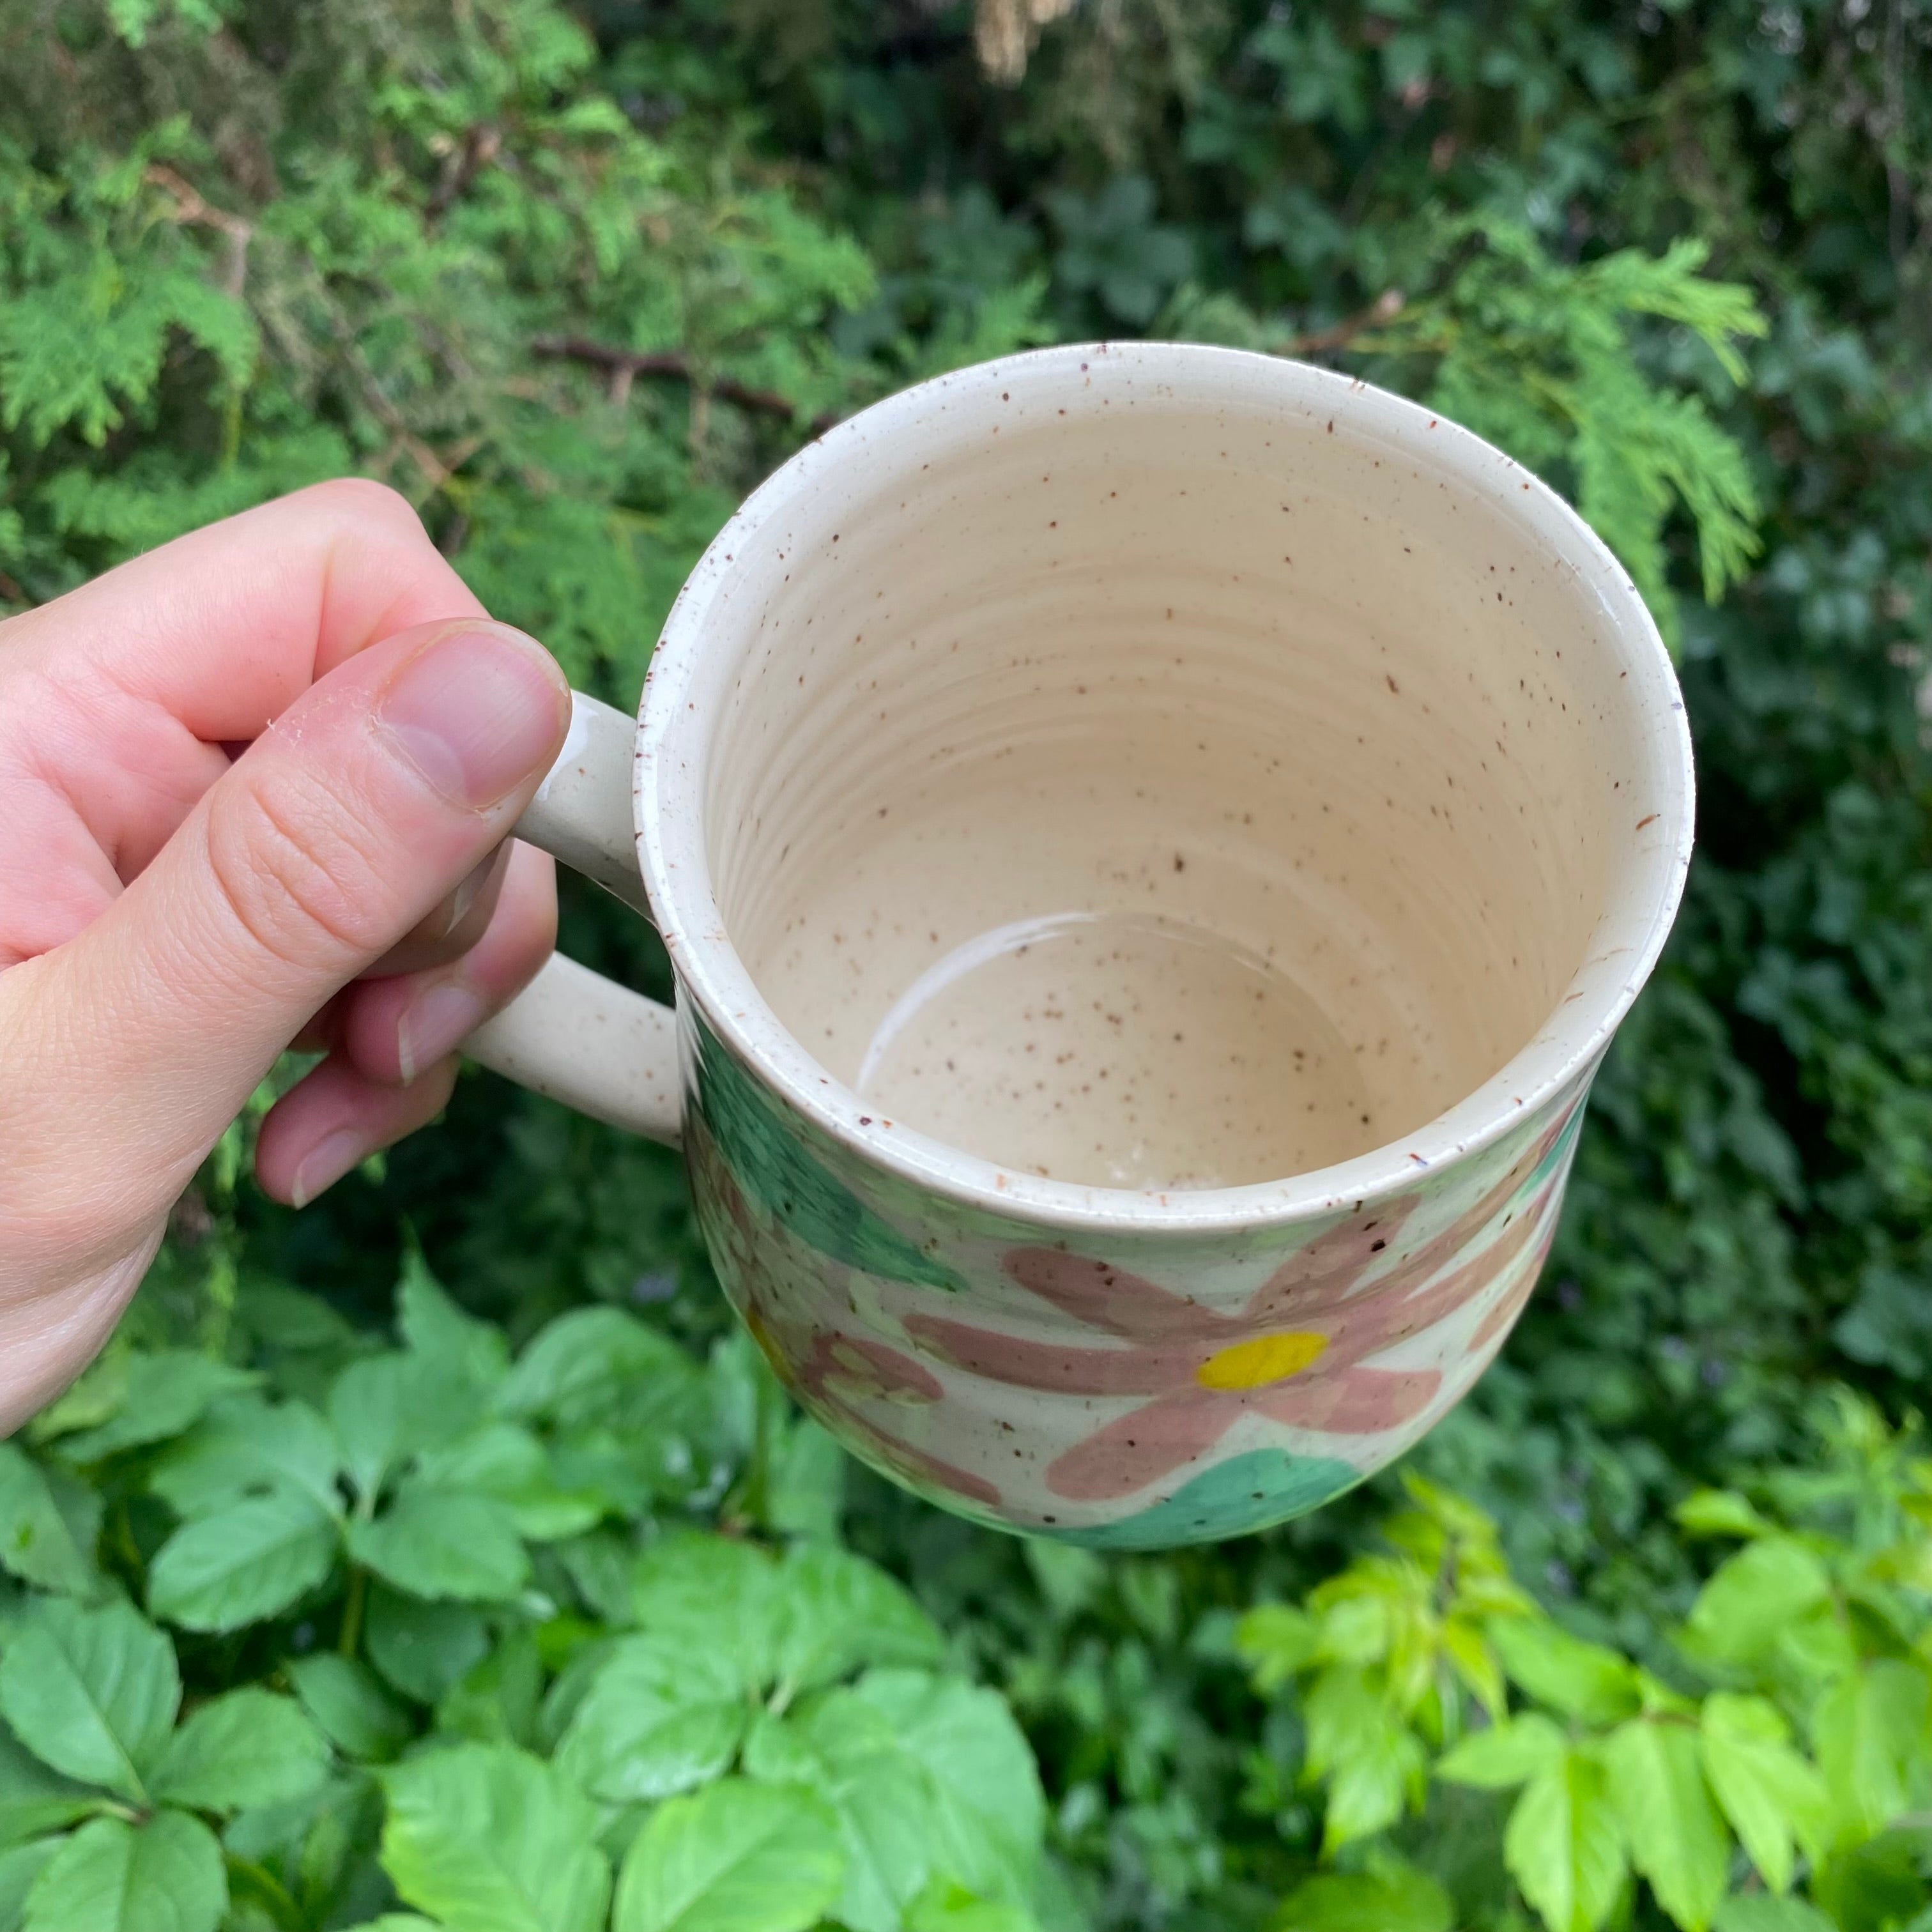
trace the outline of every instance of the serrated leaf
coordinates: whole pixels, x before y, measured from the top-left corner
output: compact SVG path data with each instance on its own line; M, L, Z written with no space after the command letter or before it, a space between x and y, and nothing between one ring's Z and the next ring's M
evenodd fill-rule
M96 1818L62 1842L39 1874L26 1897L22 1932L214 1932L228 1906L227 1885L220 1846L205 1825L179 1811L164 1810L136 1827L114 1818Z
M1584 1754L1566 1748L1562 1756L1532 1778L1511 1811L1504 1834L1504 1863L1525 1897L1553 1932L1595 1932L1613 1907L1628 1869L1624 1840L1600 1768Z
M1635 1668L1617 1652L1575 1637L1546 1618L1501 1620L1491 1625L1488 1635L1510 1678L1536 1700L1587 1723L1605 1725L1635 1713L1640 1702Z
M652 1633L621 1640L607 1654L558 1744L557 1766L599 1801L614 1804L658 1799L713 1780L729 1767L752 1714L739 1672L732 1660L713 1652L691 1650Z
M331 1742L347 1756L366 1762L382 1762L393 1758L415 1728L406 1708L397 1702L366 1666L332 1652L325 1652L290 1660L284 1667L303 1708Z
M198 1421L214 1402L258 1385L260 1376L194 1351L171 1350L132 1355L129 1359L124 1396L116 1414L98 1426L62 1437L58 1447L60 1455L70 1462L87 1464L124 1450L158 1442L182 1433Z
M1239 1654L1252 1674L1257 1690L1264 1695L1290 1682L1313 1660L1318 1634L1313 1619L1298 1606L1270 1603L1252 1608L1240 1617L1235 1630L1235 1644Z
M90 1593L95 1582L92 1553L79 1547L39 1466L14 1442L0 1442L0 1564L20 1580L45 1590L76 1596Z
M626 1856L617 1893L612 1932L802 1932L816 1922L838 1895L845 1862L836 1820L824 1802L799 1787L728 1779L694 1796L669 1800L654 1812Z
M1880 1659L1832 1687L1820 1699L1811 1718L1811 1742L1841 1834L1868 1837L1876 1835L1910 1808L1913 1774L1931 1726L1932 1687L1925 1671L1898 1659Z
M0 1709L21 1742L49 1766L83 1783L98 1785L138 1803L145 1797L145 1778L172 1730L182 1691L174 1651L168 1639L125 1604L113 1603L92 1610L52 1598L42 1600L14 1630L0 1658Z
M928 1665L938 1662L944 1646L939 1631L902 1586L876 1566L844 1551L819 1546L800 1546L789 1552L778 1580L781 1608L773 1664L776 1680L788 1697L836 1681L860 1667Z
M461 1932L602 1932L610 1885L609 1864L596 1842L597 1816L589 1802L549 1766L508 1747L466 1744L430 1753L381 1773L389 1802L382 1835L382 1862L404 1901Z
M675 1343L620 1310L604 1307L579 1310L551 1322L527 1345L494 1397L495 1409L504 1416L548 1419L571 1428L590 1426L617 1420L660 1383L687 1384L695 1373L691 1360Z
M378 1584L369 1592L365 1640L370 1659L388 1684L421 1702L434 1705L484 1656L490 1646L488 1627L481 1612L469 1604L427 1602Z
M1470 1619L1452 1615L1443 1619L1440 1632L1441 1649L1458 1678L1475 1696L1492 1722L1503 1717L1508 1699L1503 1673L1482 1626Z
M101 1801L99 1791L60 1774L24 1748L7 1730L0 1727L0 1846L11 1846L66 1827L99 1808Z
M1455 1920L1453 1904L1437 1881L1412 1867L1397 1866L1381 1872L1347 1874L1322 1874L1304 1881L1286 1898L1274 1922L1274 1932L1450 1932Z
M1722 1564L1698 1594L1688 1621L1688 1630L1701 1649L1714 1658L1747 1664L1762 1655L1803 1616L1829 1598L1830 1579L1822 1562L1807 1546L1786 1536L1768 1536L1744 1547Z
M358 1494L366 1500L378 1495L392 1474L399 1471L421 1450L456 1439L481 1419L484 1396L458 1372L422 1355L392 1352L351 1364L337 1378L328 1394L328 1418L344 1466Z
M1687 1932L1704 1932L1726 1890L1732 1840L1706 1781L1698 1732L1687 1725L1640 1718L1622 1725L1604 1743L1604 1758L1612 1802L1621 1819L1631 1862L1647 1881L1665 1912Z
M434 1276L419 1249L412 1244L406 1252L398 1288L398 1324L410 1349L454 1371L483 1390L492 1390L506 1378L510 1366L508 1346L500 1329L461 1310Z
M662 1538L640 1557L632 1577L632 1617L638 1628L692 1651L712 1648L734 1665L747 1692L760 1692L776 1681L787 1611L777 1564L755 1546L718 1535L681 1532Z
M212 1633L235 1630L284 1612L328 1576L339 1548L338 1526L311 1498L290 1489L247 1498L216 1514L192 1519L178 1528L156 1553L148 1573L148 1604L152 1614L187 1628Z
M1435 1775L1447 1781L1490 1789L1509 1788L1552 1768L1566 1749L1563 1734L1550 1719L1531 1712L1466 1736L1435 1765Z
M324 1780L330 1763L328 1742L295 1701L254 1686L232 1691L202 1706L176 1731L154 1768L151 1784L158 1798L188 1808L226 1814L247 1808L284 1803L307 1795Z
M322 1416L304 1403L291 1401L271 1405L248 1396L224 1401L156 1464L148 1486L184 1519L215 1514L249 1498L268 1491L286 1490L308 1498L325 1514L339 1514L342 1502L335 1484L339 1460L334 1437Z
M469 1738L482 1743L508 1743L525 1747L533 1741L543 1688L544 1668L536 1639L526 1628L513 1628L502 1634L488 1654L452 1688L436 1707L436 1730L451 1738Z
M548 1541L581 1534L595 1525L605 1512L595 1496L567 1491L556 1482L544 1446L526 1430L513 1424L488 1424L452 1444L425 1450L418 1462L416 1477L430 1488L467 1491L489 1496L507 1508L519 1535L532 1540Z
M401 1486L391 1505L372 1521L358 1518L349 1526L349 1554L394 1587L428 1600L502 1602L514 1598L530 1580L530 1562L512 1514L505 1504L475 1492L442 1489L412 1478Z
M1762 1698L1718 1693L1705 1700L1700 1726L1705 1771L1720 1807L1757 1870L1774 1892L1783 1893L1791 1882L1796 1844L1805 1846L1814 1857L1821 1856L1828 1829L1830 1803L1822 1777L1791 1747L1785 1722L1774 1706Z

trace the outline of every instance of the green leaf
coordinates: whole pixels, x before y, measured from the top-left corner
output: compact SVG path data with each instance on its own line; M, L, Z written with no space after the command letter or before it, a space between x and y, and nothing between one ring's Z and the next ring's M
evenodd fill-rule
M1725 1561L1700 1592L1688 1621L1688 1630L1701 1652L1717 1658L1748 1664L1772 1648L1794 1622L1829 1598L1829 1577L1821 1561L1805 1546L1788 1537L1770 1535L1748 1546Z
M1284 1604L1268 1603L1250 1610L1239 1619L1235 1634L1236 1648L1252 1673L1257 1690L1264 1695L1292 1682L1313 1659L1318 1634L1314 1621L1304 1610Z
M305 1796L322 1782L330 1764L328 1742L295 1701L253 1686L228 1693L200 1707L175 1734L156 1766L152 1781L157 1797L185 1808L224 1814L248 1808L280 1804Z
M98 1791L62 1776L29 1753L4 1728L0 1728L0 1846L10 1846L65 1827L100 1807Z
M347 1756L366 1762L383 1762L394 1757L415 1728L406 1709L392 1697L366 1666L332 1652L325 1652L290 1660L283 1666L303 1708L332 1743Z
M1501 1618L1491 1624L1488 1634L1509 1678L1537 1701L1588 1724L1606 1724L1634 1714L1640 1702L1635 1667L1616 1652L1574 1637L1546 1618Z
M1563 1734L1551 1720L1533 1712L1498 1723L1466 1736L1436 1764L1435 1775L1449 1782L1494 1789L1513 1787L1557 1766L1566 1749Z
M1922 1867L1927 1834L1924 1825L1915 1820L1904 1828L1882 1832L1863 1843L1840 1846L1812 1876L1810 1887L1812 1900L1833 1926L1849 1932L1924 1932L1932 1897Z
M633 1576L632 1619L641 1629L690 1652L713 1649L731 1664L746 1691L755 1693L770 1687L778 1675L780 1647L788 1619L778 1565L755 1546L722 1536L680 1532L662 1538L640 1556Z
M0 1708L21 1742L45 1763L80 1781L104 1787L137 1803L146 1796L144 1780L172 1730L182 1691L175 1653L168 1638L122 1602L88 1610L62 1600L43 1600L14 1630L0 1658Z
M499 1328L472 1316L458 1306L432 1274L418 1247L412 1242L406 1253L398 1289L398 1326L410 1349L454 1371L483 1390L494 1389L509 1372L508 1343Z
M381 1773L389 1802L382 1834L382 1862L404 1901L460 1932L602 1932L611 1882L608 1864L596 1842L597 1816L587 1800L542 1762L509 1747L466 1744L430 1753Z
M1624 1844L1601 1769L1586 1754L1566 1748L1560 1759L1535 1773L1513 1808L1504 1832L1504 1862L1525 1898L1553 1932L1591 1932L1604 1923L1615 1904L1628 1870Z
M566 1490L556 1481L548 1454L536 1437L518 1425L497 1422L476 1430L453 1444L426 1450L418 1460L416 1478L432 1489L462 1490L485 1496L504 1505L519 1536L534 1540L552 1540L578 1534L593 1526L604 1512L596 1498Z
M148 1604L153 1614L187 1628L212 1633L234 1630L280 1614L323 1582L334 1564L338 1546L338 1526L311 1497L292 1490L278 1490L184 1522L157 1552L148 1573Z
M130 1357L124 1396L115 1415L97 1426L64 1436L59 1442L59 1454L70 1462L86 1464L128 1448L143 1446L179 1435L198 1421L214 1401L256 1386L262 1378L195 1351L168 1350Z
M358 1518L349 1526L349 1553L393 1586L425 1600L499 1603L514 1597L530 1582L530 1563L512 1510L501 1502L475 1492L440 1488L413 1478L400 1486L392 1504L373 1521Z
M790 1551L778 1578L782 1607L774 1662L776 1677L785 1695L795 1694L836 1681L862 1666L929 1665L938 1662L944 1645L939 1631L902 1586L874 1565L840 1550L802 1546Z
M50 1858L66 1840L59 1837L46 1837L17 1844L0 1852L0 1926L9 1932L18 1932L27 1895Z
M469 1738L479 1742L529 1745L534 1739L543 1688L544 1667L536 1639L527 1628L513 1627L500 1636L492 1650L447 1693L436 1707L436 1728L451 1738Z
M22 1581L47 1591L74 1595L87 1595L96 1586L91 1554L79 1547L39 1466L14 1442L0 1442L0 1564Z
M1040 1932L1034 1916L1018 1906L984 1900L949 1881L934 1880L910 1905L904 1918L904 1932Z
M659 1798L715 1779L728 1768L743 1737L751 1711L734 1662L713 1651L690 1649L653 1633L622 1640L610 1652L557 1745L559 1768L602 1802L614 1804Z
M1322 1874L1304 1881L1288 1895L1274 1922L1274 1932L1450 1932L1455 1920L1453 1904L1437 1881L1412 1867L1395 1866L1378 1873Z
M616 1420L658 1385L688 1382L694 1372L689 1358L675 1343L620 1310L600 1306L574 1311L550 1323L528 1344L495 1396L494 1408L506 1417L548 1419L568 1427L584 1427Z
M1774 1527L1746 1498L1735 1491L1704 1490L1697 1491L1676 1506L1672 1514L1683 1528L1694 1534L1734 1536L1748 1539L1772 1533Z
M1924 1739L1932 1733L1932 1685L1923 1669L1892 1658L1866 1664L1857 1676L1842 1680L1822 1695L1811 1718L1812 1744L1842 1834L1868 1837L1876 1834L1910 1807L1915 1771L1922 1762Z
M1730 1838L1706 1781L1698 1732L1686 1724L1640 1718L1623 1724L1605 1742L1604 1756L1612 1799L1621 1820L1632 1864L1650 1885L1659 1904L1674 1922L1689 1932L1705 1932L1725 1891L1730 1859Z
M22 1932L214 1932L228 1906L227 1885L220 1846L205 1825L179 1811L161 1810L136 1828L114 1818L96 1818L63 1842L41 1871L27 1895Z
M1734 1896L1723 1902L1713 1922L1715 1932L1839 1932L1832 1921L1809 1904L1798 1900L1754 1894Z
M1420 1787L1426 1762L1420 1742L1363 1669L1344 1665L1322 1671L1303 1702L1307 1729L1307 1774L1326 1783L1323 1844L1325 1856L1347 1844L1381 1832L1400 1820L1409 1796Z
M490 1648L489 1628L481 1612L466 1604L427 1602L378 1584L369 1592L365 1639L370 1660L391 1685L421 1702L434 1705L483 1658Z
M732 1778L712 1785L696 1796L670 1799L653 1813L626 1857L618 1889L612 1932L802 1932L815 1923L838 1895L845 1862L837 1820L823 1802L796 1786L759 1784Z
M355 1362L340 1374L328 1394L328 1414L342 1460L356 1492L367 1502L377 1496L390 1476L424 1448L454 1440L481 1418L483 1396L457 1370L422 1355L393 1352Z
M1705 1771L1720 1806L1757 1870L1774 1892L1783 1893L1790 1886L1795 1862L1794 1843L1804 1845L1814 1858L1822 1855L1831 1805L1822 1778L1790 1745L1786 1724L1775 1706L1762 1698L1720 1693L1707 1698L1702 1708L1700 1728Z
M214 1515L264 1491L285 1491L310 1498L324 1514L339 1514L342 1504L336 1483L339 1460L333 1435L321 1415L305 1403L291 1401L271 1405L250 1395L224 1401L157 1463L148 1486L184 1519Z

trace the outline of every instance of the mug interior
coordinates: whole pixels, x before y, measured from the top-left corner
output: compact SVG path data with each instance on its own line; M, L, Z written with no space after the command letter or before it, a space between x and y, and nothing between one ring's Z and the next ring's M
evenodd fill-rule
M1688 837L1688 758L1667 662L1623 574L1544 486L1468 434L1363 386L1260 356L1151 346L1050 352L945 379L859 417L779 473L720 539L681 659L674 615L646 708L664 705L658 788L672 748L715 912L695 932L730 954L770 1014L844 1099L896 1111L899 1125L1018 1174L1093 1188L1243 1188L1402 1146L1569 1027L1575 1004L1604 1031L1648 966L1673 906ZM1115 1132L1090 1155L1084 1139L1108 1080ZM1062 1132L1050 1112L1077 1073L1089 1090Z

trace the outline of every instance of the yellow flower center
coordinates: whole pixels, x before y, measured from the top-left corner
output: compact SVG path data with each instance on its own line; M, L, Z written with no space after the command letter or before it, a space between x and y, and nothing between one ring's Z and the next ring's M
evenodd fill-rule
M1195 1373L1202 1387L1218 1390L1235 1390L1257 1388L1292 1377L1313 1364L1326 1350L1328 1338L1317 1332L1288 1332L1262 1336L1230 1346L1202 1363Z

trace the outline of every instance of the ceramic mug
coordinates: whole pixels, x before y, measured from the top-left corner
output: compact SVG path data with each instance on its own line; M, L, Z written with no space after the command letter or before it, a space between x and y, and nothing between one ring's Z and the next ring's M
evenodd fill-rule
M1693 833L1691 753L1672 665L1628 575L1566 504L1508 457L1426 409L1326 370L1220 348L1145 343L1057 348L963 370L883 400L801 450L752 496L709 549L671 610L636 720L580 698L567 749L519 830L646 914L676 969L676 1016L559 957L471 1046L483 1063L603 1119L684 1148L698 1220L727 1294L786 1386L854 1454L940 1505L986 1522L1104 1547L1160 1547L1250 1532L1316 1507L1403 1452L1471 1387L1526 1300L1551 1238L1592 1075L1660 949L1681 895ZM913 987L933 987L887 1098L869 1070Z

